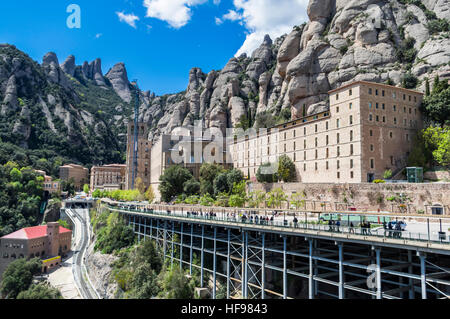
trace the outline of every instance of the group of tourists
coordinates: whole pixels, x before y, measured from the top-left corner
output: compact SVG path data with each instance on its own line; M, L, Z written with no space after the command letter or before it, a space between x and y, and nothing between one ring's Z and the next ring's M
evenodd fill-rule
M220 217L227 221L238 222L262 225L274 225L274 218L278 216L281 212L273 211L270 217L266 215L262 216L254 212L246 212L240 213L232 212L224 213ZM401 223L383 222L384 233L386 237L401 238L402 234L402 230ZM187 217L193 216L208 219L217 219L218 215L216 212L186 211ZM333 232L341 232L341 219L336 220L330 219L328 222L328 231ZM361 235L372 235L371 228L372 226L370 221L362 221L359 226L361 230ZM348 226L349 233L355 234L355 225L351 220ZM298 228L299 221L295 215L292 221L293 228ZM146 207L143 210L147 212L153 213L154 210ZM284 218L284 227L289 225L288 221ZM170 215L172 211L166 210L167 214Z
M402 230L401 223L397 222L395 223L395 227L394 227L392 222L386 223L387 222L383 222L383 227L385 231L385 236L390 237L397 238L401 238L402 234Z
M329 231L334 232L340 232L340 228L341 224L340 220L333 221L335 220L330 219L328 223L329 229Z
M274 220L274 216L273 215L269 218L268 216L261 216L257 215L253 216L253 214L250 214L249 218L245 212L241 217L241 222L246 223L256 224L265 225L273 224Z

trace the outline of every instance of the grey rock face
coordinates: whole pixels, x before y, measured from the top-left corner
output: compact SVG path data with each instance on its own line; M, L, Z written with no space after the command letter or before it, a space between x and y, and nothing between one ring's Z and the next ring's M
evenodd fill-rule
M5 115L10 111L15 111L18 107L18 102L16 78L13 74L8 80L6 87L4 101L3 99L3 104L1 110L1 115Z
M422 0L422 1L427 8L427 9L435 12L438 18L445 19L450 19L450 1L448 0Z
M311 0L308 5L307 12L309 17L311 21L324 21L328 20L335 8L335 0Z
M75 63L75 57L72 55L70 55L61 66L61 69L66 73L73 77L75 73L76 64Z
M71 84L65 75L62 69L60 68L58 59L55 53L49 52L43 57L43 61L42 66L47 75L49 81L60 85L67 89L71 89Z
M130 85L128 78L126 69L124 63L118 63L105 75L111 83L115 91L125 102L130 103L132 98L131 94Z
M102 86L106 86L105 80L104 80L102 72L101 64L101 60L99 58L92 62L92 73L93 79L96 83L97 85Z
M230 99L228 107L230 109L231 117L231 123L234 128L240 121L241 116L245 115L247 114L245 104L242 98L235 96Z
M57 57L55 53L53 52L48 52L43 58L43 65L47 65L54 64L57 66L59 66L59 62Z
M188 91L192 91L196 90L203 85L204 80L205 78L205 74L198 68L192 68L189 75L189 80Z

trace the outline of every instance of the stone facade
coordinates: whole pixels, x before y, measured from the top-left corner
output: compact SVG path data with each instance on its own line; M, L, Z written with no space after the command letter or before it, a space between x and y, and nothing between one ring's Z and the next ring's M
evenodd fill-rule
M62 227L56 222L51 222L44 226L40 226L25 228L0 238L0 276L10 263L19 258L32 258L39 257L42 259L47 259L67 254L71 249L72 231ZM57 266L55 262L52 266Z
M138 145L137 164L137 170L135 178L141 178L146 188L150 185L151 155L151 143L148 139L148 125L144 123L138 123L138 134L137 141ZM132 173L133 172L134 158L134 122L130 122L128 125L127 138L127 152L126 175L125 181L126 189L134 189Z
M329 183L277 183L271 184L251 183L250 190L254 191L259 190L267 192L280 187L289 199L294 193L303 194L306 201L307 209L322 210L321 203L324 203L327 210L346 210L353 207L359 210L400 212L398 205L394 202L388 200L388 198L402 194L406 197L410 199L407 203L405 210L413 214L422 212L428 214L432 214L432 207L442 207L445 214L450 216L450 183L387 183L383 184L365 183L345 183L341 184Z
M111 165L99 166L95 166L91 168L90 183L90 187L91 191L98 190L118 190L125 189L126 172L127 166L120 164L109 164Z
M234 167L238 168L250 178L254 178L260 165L269 162L273 163L282 155L288 155L295 163L298 181L304 183L322 182L351 183L371 182L375 179L382 179L385 170L390 169L395 173L405 167L407 157L413 145L413 139L422 124L419 108L423 97L422 93L397 87L362 81L358 81L329 92L329 109L318 113L307 115L309 106L305 104L302 117L269 129L265 132L259 132L254 136L239 137L230 147Z
M43 186L44 192L48 192L50 194L57 193L61 191L61 183L58 181L53 181L53 178L50 176L46 175L46 172L41 170L35 170L35 172L43 176L44 177L44 181Z
M59 170L60 179L66 181L68 181L73 178L75 185L76 189L81 190L84 184L87 184L89 181L89 170L86 168L80 165L74 164L69 164L67 165L61 166Z
M175 131L170 135L164 134L159 137L152 147L151 154L151 184L155 194L155 199L160 200L159 184L160 184L159 178L168 167L178 164L188 169L197 180L200 176L200 168L204 162L222 164L226 168L232 168L232 163L226 163L226 156L224 139L213 139L203 135L203 130L200 129L201 136L196 137L194 134L195 126L185 127L179 131ZM205 159L205 156L212 156L208 159Z

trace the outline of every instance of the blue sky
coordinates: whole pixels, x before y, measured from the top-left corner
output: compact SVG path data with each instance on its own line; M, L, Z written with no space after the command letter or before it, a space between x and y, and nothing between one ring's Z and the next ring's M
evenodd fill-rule
M69 54L75 55L77 66L100 57L104 74L117 62L124 62L128 72L129 80L138 79L141 89L153 91L158 95L177 92L187 89L189 70L193 67L200 67L204 72L221 69L233 55L243 52L251 53L261 41L265 33L269 33L273 37L286 33L295 25L301 24L306 18L307 0L114 0L40 0L27 0L23 1L0 1L0 43L12 43L40 63L47 52L52 51L57 53L61 65ZM81 29L71 29L67 27L66 21L70 14L65 11L70 4L77 4L81 9Z

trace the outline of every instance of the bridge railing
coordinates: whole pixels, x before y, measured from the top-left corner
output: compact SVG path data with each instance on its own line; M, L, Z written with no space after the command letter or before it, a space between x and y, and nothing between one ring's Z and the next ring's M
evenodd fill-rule
M252 219L233 214L217 213L213 215L206 213L179 211L173 209L169 211L149 209L145 207L132 209L125 206L114 206L107 204L108 209L124 211L132 213L137 213L160 216L179 217L195 220L204 221L216 221L233 224L240 224L248 227L253 225L269 227L276 227L286 229L303 229L308 230L357 235L364 237L379 237L414 241L438 243L450 245L450 238L439 236L439 232L434 232L424 233L385 229L383 227L373 228L369 228L358 226L352 227L348 226L326 225L315 222L300 220L295 223L293 221L284 219L283 221L277 220L264 220L262 215L253 215ZM257 222L255 216L259 216Z

